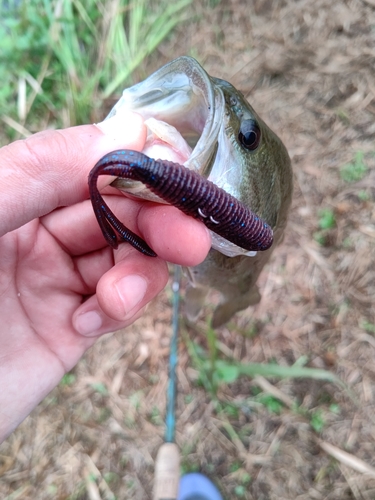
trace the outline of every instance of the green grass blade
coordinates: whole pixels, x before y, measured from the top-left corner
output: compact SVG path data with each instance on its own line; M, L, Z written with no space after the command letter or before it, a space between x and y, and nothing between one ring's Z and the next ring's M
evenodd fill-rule
M117 68L118 71L113 80L109 82L103 91L103 98L109 97L120 85L124 83L129 76L150 53L152 53L161 42L182 19L183 11L191 2L191 0L182 0L176 4L166 6L163 1L159 7L159 13L151 23L143 29L143 25L140 21L141 12L145 13L141 3L136 9L129 12L130 20L130 28L128 38L128 42L124 44L122 56L124 63L122 69ZM119 51L122 47L118 47Z
M225 377L224 380L228 383L233 381L241 375L252 377L259 375L266 377L274 377L282 379L289 378L309 378L317 380L321 380L337 384L344 388L345 384L334 374L326 370L304 367L298 365L294 365L290 367L275 365L277 364L265 364L251 363L247 364L241 363L229 362L222 360L218 360L216 363L216 370Z

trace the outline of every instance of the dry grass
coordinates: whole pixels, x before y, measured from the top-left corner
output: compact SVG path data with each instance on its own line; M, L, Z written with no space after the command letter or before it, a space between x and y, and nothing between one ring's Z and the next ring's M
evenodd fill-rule
M375 498L375 370L374 366L375 282L375 142L375 6L373 1L284 0L226 1L211 9L202 1L195 1L196 20L163 45L139 76L143 76L179 54L196 55L210 74L229 80L246 94L255 108L285 141L295 169L295 196L287 236L260 279L263 301L218 331L222 354L247 362L268 362L273 359L286 366L307 355L311 367L326 368L339 376L355 394L354 402L345 391L327 383L309 380L252 380L243 378L219 389L218 397L226 411L217 412L211 397L196 383L197 374L182 344L179 372L178 428L177 435L185 469L198 468L216 480L226 499L287 500L370 500ZM162 441L170 315L168 290L148 310L148 314L125 332L119 332L100 341L76 367L74 382L59 386L0 448L0 498L45 499L150 498L155 454ZM363 179L350 183L342 181L340 167L351 162L358 152L363 152L367 170ZM251 397L255 388L280 399L285 404L278 415ZM199 343L205 347L206 319L192 329L184 329ZM319 230L320 210L329 208L336 221L329 229ZM315 416L324 424L320 435L310 425ZM240 410L234 414L228 411L236 405Z

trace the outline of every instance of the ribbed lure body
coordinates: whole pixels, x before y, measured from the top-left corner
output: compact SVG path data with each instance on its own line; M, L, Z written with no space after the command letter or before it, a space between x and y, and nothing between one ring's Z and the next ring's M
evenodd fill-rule
M125 227L112 212L102 198L97 188L97 179L99 175L109 175L141 181L152 191L166 202L176 207L186 214L202 221L209 229L238 246L250 251L260 251L268 249L273 243L273 233L271 227L244 205L228 193L197 173L179 164L163 160L154 160L139 152L128 150L118 150L105 155L94 167L89 176L89 182L90 194L96 216L105 238L113 248L117 248L119 240L128 242L143 253L152 256L156 255L143 240Z

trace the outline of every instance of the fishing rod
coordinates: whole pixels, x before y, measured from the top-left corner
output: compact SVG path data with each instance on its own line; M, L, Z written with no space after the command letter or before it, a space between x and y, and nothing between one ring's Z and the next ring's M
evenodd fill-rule
M180 454L179 449L175 442L176 422L177 374L178 354L179 310L181 271L180 266L175 266L172 288L173 296L172 300L173 304L172 333L170 344L169 371L168 378L166 413L166 427L164 443L159 448L155 463L155 474L154 481L153 500L175 500L179 497L186 500L195 498L215 500L223 500L219 491L213 483L205 476L199 473L192 473L185 475L180 479Z
M178 495L178 491L180 476L180 455L178 447L175 442L176 422L177 375L178 353L179 311L180 294L181 266L175 265L174 274L172 284L172 290L173 294L172 303L173 310L172 315L172 334L170 344L166 413L166 429L165 433L164 444L159 448L155 463L155 471L153 500L176 500Z

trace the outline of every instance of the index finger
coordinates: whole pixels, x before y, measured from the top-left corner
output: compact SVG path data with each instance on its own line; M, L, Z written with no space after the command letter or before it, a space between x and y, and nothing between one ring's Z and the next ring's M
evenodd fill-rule
M59 130L50 130L38 133L24 140L16 141L0 149L0 195L2 201L0 205L0 236L19 227L35 218L45 215L60 206L72 205L88 197L87 177L90 170L100 157L110 151L121 148L141 150L146 138L146 128L140 115L129 112L125 120L122 116L121 127L115 116L99 125L85 125Z
M203 224L184 214L174 207L155 203L131 199L119 194L119 196L106 196L106 200L116 215L129 229L137 234L147 242L159 257L169 262L187 266L195 266L204 260L211 246L211 242L208 230ZM55 211L42 218L42 223L47 229L71 255L78 256L108 246L97 223L90 200L87 200L78 204Z

